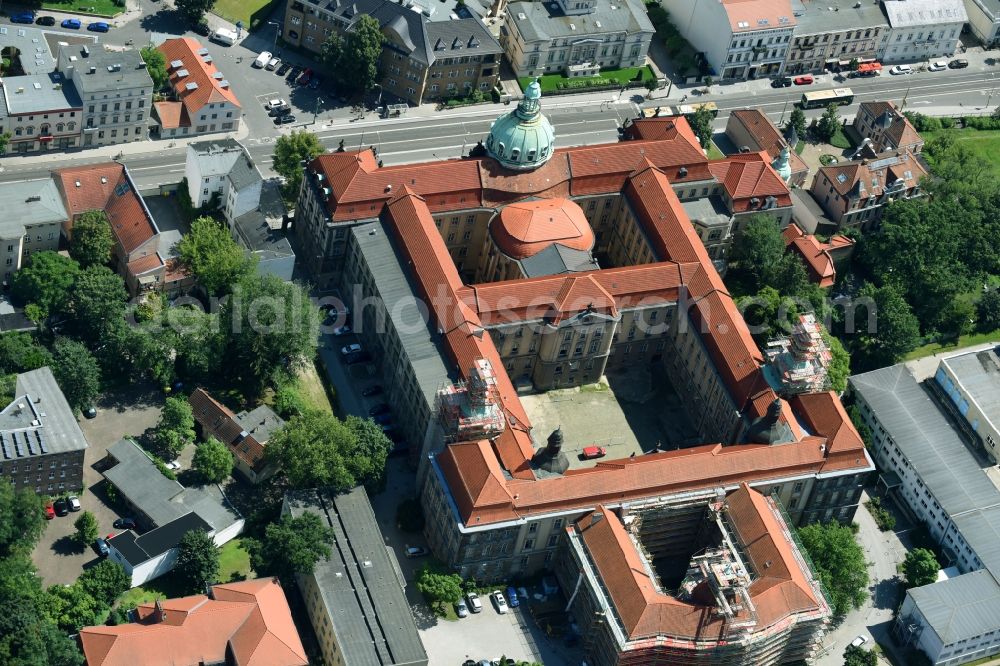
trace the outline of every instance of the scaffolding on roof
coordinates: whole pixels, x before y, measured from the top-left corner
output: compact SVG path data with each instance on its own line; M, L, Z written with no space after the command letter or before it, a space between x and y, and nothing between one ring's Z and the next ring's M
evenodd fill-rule
M489 438L497 436L503 432L506 422L497 392L496 375L489 361L480 358L470 370L468 380L445 385L438 391L436 409L445 434L445 442L454 442Z
M822 329L812 313L801 314L790 335L781 337L769 342L765 352L769 363L780 384L781 393L794 394L827 390L829 384L827 370L832 358L829 348L822 336Z

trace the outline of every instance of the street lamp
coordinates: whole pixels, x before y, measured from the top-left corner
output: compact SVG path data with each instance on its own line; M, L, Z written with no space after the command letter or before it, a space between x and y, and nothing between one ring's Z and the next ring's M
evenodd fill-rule
M274 45L273 43L272 54L276 49L276 45L278 37L280 33L281 27L281 23L273 21L268 21L268 25L275 26Z
M375 83L372 87L376 87L379 89L379 93L376 104L376 111L381 105L381 101L383 92L383 88L379 83Z
M314 113L313 125L315 125L317 121L317 117L324 99L317 97L315 106Z

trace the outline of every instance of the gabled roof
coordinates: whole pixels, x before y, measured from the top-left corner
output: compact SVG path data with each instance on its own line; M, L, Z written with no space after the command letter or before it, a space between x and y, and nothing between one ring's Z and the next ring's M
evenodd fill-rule
M778 157L781 151L789 144L767 115L757 108L753 109L739 109L731 112L730 118L739 123L753 139L754 144L751 148L758 151L764 150L772 160ZM798 154L793 150L789 150L789 162L793 174L808 171L808 167Z
M879 152L916 145L921 146L925 143L922 138L907 117L901 113L892 101L872 101L860 103L857 117L868 117L875 122L876 127L872 136L875 150ZM888 122L888 128L882 129L879 124L884 117Z
M854 241L842 235L834 235L829 242L822 242L814 235L806 234L793 222L787 226L783 232L786 248L797 253L807 267L811 280L824 288L832 286L837 278L832 253L854 245Z
M710 163L709 167L712 173L722 184L732 202L733 212L743 212L762 208L766 205L769 198L773 197L773 205L782 207L792 205L789 190L780 176L771 165L771 160L766 152L736 154Z
M917 185L927 173L920 161L906 149L881 153L874 157L822 167L817 171L827 180L837 193L856 199L881 196L887 189L900 181L904 189L909 189Z
M790 0L720 0L729 19L730 27L733 33L748 32L781 28L791 28L796 25L796 19L793 12Z
M256 469L264 464L265 446L252 434L248 433L235 414L224 405L215 399L206 391L199 387L194 390L188 398L196 421L207 431L214 434L237 457L250 467Z
M224 76L217 68L209 55L200 53L203 49L202 45L193 38L184 37L165 40L157 49L164 55L168 65L169 80L175 95L183 104L190 118L197 114L206 104L227 102L237 107L241 106ZM173 62L179 62L180 66L172 66Z

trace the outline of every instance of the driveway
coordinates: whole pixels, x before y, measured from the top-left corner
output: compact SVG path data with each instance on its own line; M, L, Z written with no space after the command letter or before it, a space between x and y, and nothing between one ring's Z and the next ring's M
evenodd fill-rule
M95 468L105 457L108 446L126 436L138 436L158 421L163 397L156 392L135 394L134 390L107 396L98 403L98 416L90 420L80 417L80 425L88 442L88 447L85 453L83 475L86 491L79 495L83 510L92 512L99 523L99 535L104 536L114 532L113 521L120 516L105 500L103 476ZM72 524L81 513L71 513L64 517L57 517L47 523L45 531L33 552L33 560L46 585L73 583L84 569L100 561L91 547L80 549L72 539L75 529Z

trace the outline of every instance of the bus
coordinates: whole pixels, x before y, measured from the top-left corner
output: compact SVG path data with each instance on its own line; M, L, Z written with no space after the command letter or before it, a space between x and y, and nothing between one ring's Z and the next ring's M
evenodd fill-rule
M713 119L718 116L719 110L715 102L702 102L704 103L684 104L676 106L664 106L660 107L643 109L643 116L648 118L651 117L671 117L682 116L689 117L694 115L699 109L704 108L711 112Z
M825 108L831 104L840 105L850 105L854 99L854 92L849 88L835 88L837 89L803 93L800 104L803 109L817 108L821 107Z

